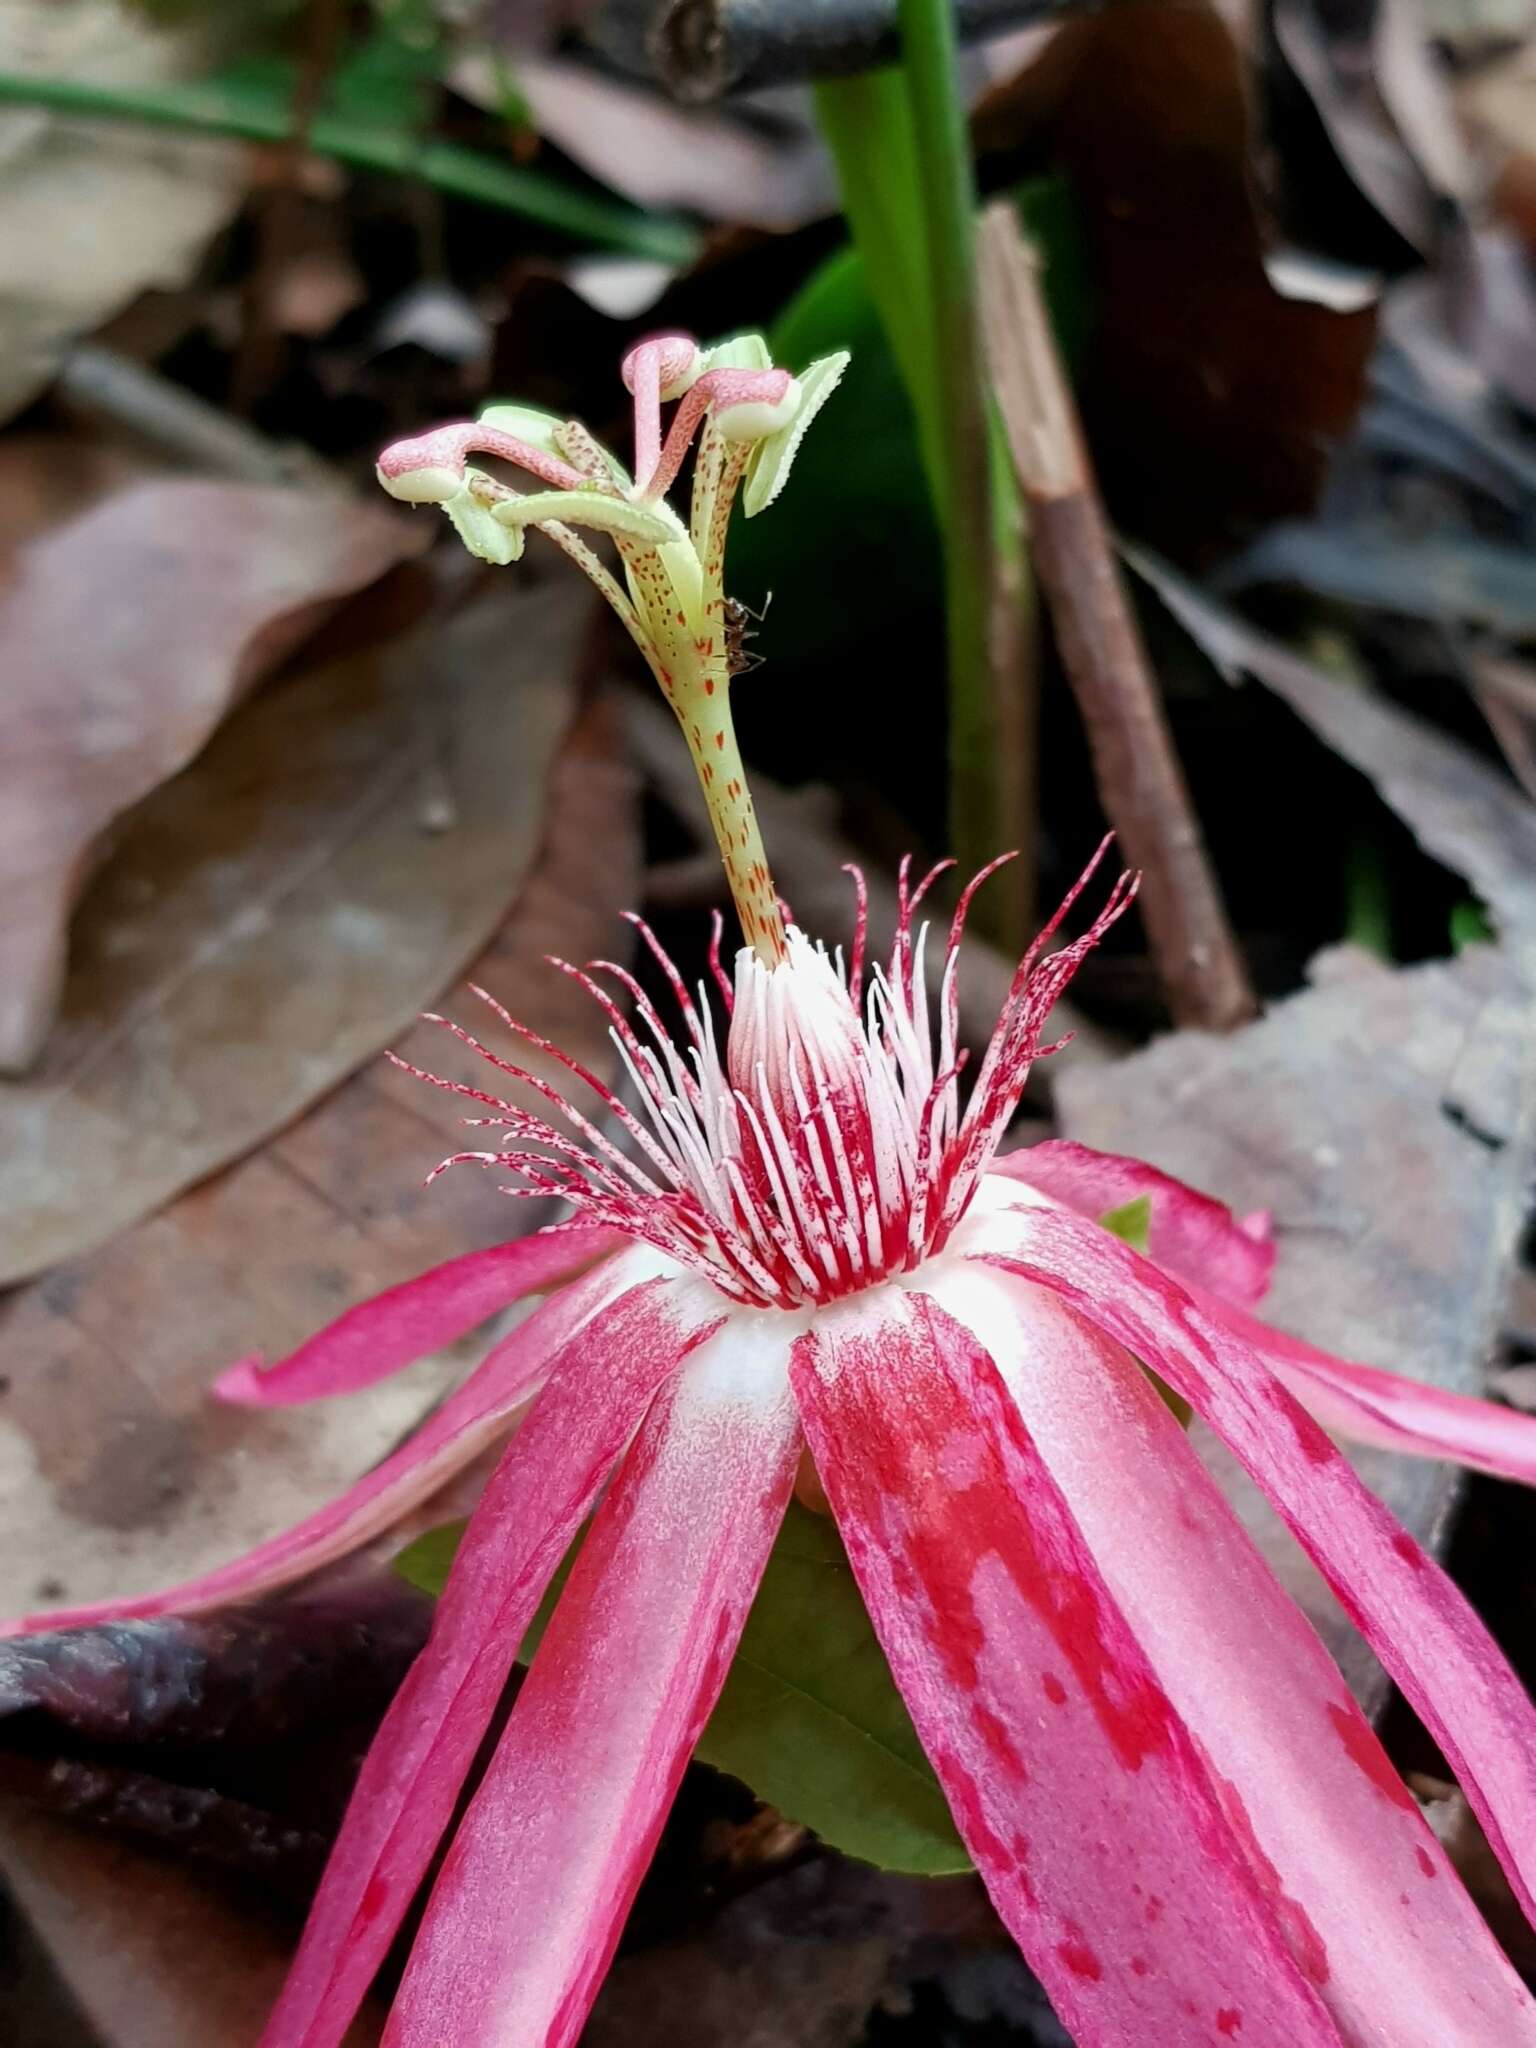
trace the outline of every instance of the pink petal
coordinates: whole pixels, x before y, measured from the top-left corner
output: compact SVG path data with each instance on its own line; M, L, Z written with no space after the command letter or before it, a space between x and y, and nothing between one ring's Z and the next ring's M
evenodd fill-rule
M1256 1353L1315 1419L1344 1436L1409 1455L1441 1458L1527 1484L1536 1484L1536 1419L1490 1401L1448 1392L1399 1374L1334 1357L1191 1288L1206 1313Z
M578 1281L544 1305L496 1346L470 1377L394 1454L312 1515L230 1563L167 1589L74 1608L47 1610L0 1624L0 1636L35 1633L175 1613L191 1613L255 1598L308 1575L378 1536L439 1488L507 1428L511 1415L538 1387L553 1355L596 1311L655 1268L653 1258L619 1260Z
M1150 1197L1150 1257L1187 1284L1201 1287L1229 1301L1251 1307L1264 1297L1270 1284L1276 1253L1265 1212L1238 1219L1226 1206L1138 1159L1098 1151L1069 1140L1050 1140L995 1158L988 1172L1022 1181L1092 1221L1142 1196Z
M736 1317L690 1359L657 1398L588 1536L491 1766L458 1832L431 1899L385 2038L392 2048L499 2042L566 2048L580 2033L689 1757L722 1685L792 1487L801 1435L786 1373L790 1336L773 1319Z
M1244 2048L1338 2047L1341 2036L1286 1945L1219 1804L1205 1766L1110 1593L994 1365L967 1331L922 1297L887 1290L819 1317L790 1367L808 1438L878 1635L990 1895L1081 2048L1240 2041Z
M1274 1258L1274 1245L1250 1234L1262 1219L1235 1220L1223 1206L1138 1162L1065 1142L1049 1141L995 1160L991 1175L1034 1189L1092 1219L1143 1194L1152 1196L1150 1250L1154 1261L1185 1284L1209 1314L1250 1345L1315 1418L1344 1436L1409 1455L1443 1458L1524 1483L1536 1484L1536 1420L1494 1403L1443 1391L1407 1377L1332 1356L1257 1320L1246 1308L1263 1295Z
M1029 1207L1016 1216L1017 1251L999 1263L1056 1290L1111 1336L1145 1360L1196 1409L1239 1458L1325 1576L1339 1601L1439 1743L1530 1917L1536 1888L1536 1712L1483 1625L1456 1587L1360 1481L1339 1450L1258 1355L1168 1276L1113 1237L1063 1210Z
M1120 1609L1210 1766L1224 1806L1299 1960L1349 2041L1390 2041L1394 2048L1497 2048L1533 2040L1536 2009L1402 1785L1316 1634L1268 1568L1185 1435L1130 1356L1047 1291L1011 1275L970 1264L924 1275L926 1291L980 1340L994 1360Z
M465 1532L426 1647L406 1677L368 1752L282 1995L262 2037L262 2048L336 2048L415 1894L503 1689L519 1644L556 1566L658 1388L689 1352L718 1325L717 1296L697 1283L664 1277L642 1283L587 1323L552 1363L549 1380L490 1480Z
M227 1369L214 1383L215 1394L230 1403L267 1407L297 1404L363 1389L459 1338L499 1310L528 1295L554 1289L626 1242L614 1231L562 1225L448 1261L355 1305L281 1361L265 1367L255 1354Z

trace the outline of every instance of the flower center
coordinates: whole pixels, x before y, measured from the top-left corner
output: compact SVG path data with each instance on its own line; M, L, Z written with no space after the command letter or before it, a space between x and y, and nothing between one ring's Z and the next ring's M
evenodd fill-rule
M777 497L805 430L842 375L846 354L813 363L799 380L773 365L761 336L746 334L706 352L685 335L663 334L639 343L623 360L623 379L634 401L634 478L583 426L520 406L492 406L475 423L447 426L393 445L380 458L377 475L389 493L409 503L440 503L471 551L500 564L518 559L527 527L539 527L581 567L630 631L678 720L698 773L729 886L747 944L768 965L786 958L785 928L737 744L730 705L732 617L724 585L724 549L733 506L740 495L749 518ZM525 471L547 488L517 491L467 464L470 453L491 454ZM691 448L696 449L687 524L665 498ZM621 583L576 531L583 526L610 535L621 561ZM664 434L662 408L676 407Z
M743 947L732 982L713 948L710 963L731 1022L723 1060L705 991L696 1002L649 928L634 920L674 991L686 1036L680 1047L632 974L609 963L564 968L603 1006L640 1107L632 1109L592 1074L491 1003L513 1035L553 1055L592 1090L620 1142L548 1082L491 1051L455 1023L445 1028L549 1104L565 1128L489 1092L427 1074L421 1076L492 1111L469 1121L510 1133L505 1149L463 1152L454 1159L517 1172L516 1196L557 1196L703 1274L734 1301L789 1310L835 1300L910 1270L942 1247L966 1211L1016 1107L1048 1013L1079 961L1130 899L1125 879L1086 935L1047 957L1043 952L1076 891L1021 966L967 1099L961 1102L955 969L973 884L963 894L948 936L935 1018L931 1016L925 969L926 933L915 915L942 866L912 891L902 870L897 933L888 961L865 978L861 879L858 934L847 966L789 926L782 963L771 967ZM600 974L631 999L633 1024Z
M678 719L697 770L745 940L732 982L720 964L718 919L709 964L730 1024L723 1059L708 998L695 1000L648 928L634 920L678 1000L686 1039L679 1045L632 974L609 963L564 968L603 1006L639 1107L492 1004L508 1031L558 1060L596 1096L590 1116L544 1079L490 1051L456 1024L447 1027L549 1108L557 1122L491 1092L424 1075L487 1110L469 1122L508 1133L505 1147L456 1155L520 1175L512 1194L558 1197L697 1270L737 1302L793 1309L836 1299L911 1269L945 1243L969 1204L1014 1111L1050 1008L1081 957L1130 899L1126 877L1086 936L1047 958L1044 951L1081 883L1019 967L990 1045L962 1102L956 978L961 931L980 875L962 894L950 928L933 1017L925 971L926 932L915 915L945 862L913 890L901 869L896 937L888 961L865 980L865 904L862 877L854 942L846 965L786 922L770 874L731 718L732 624L722 570L729 517L739 494L748 517L774 502L809 420L835 386L847 357L824 358L797 380L772 365L760 336L744 336L705 353L684 335L644 341L625 358L624 379L635 401L635 478L580 425L518 407L491 407L476 424L444 427L385 451L379 478L397 498L440 504L473 552L501 564L518 559L528 526L538 527L583 569L630 631ZM467 465L469 452L492 453L531 474L545 488L522 493ZM695 441L687 525L665 499ZM622 582L579 536L580 526L610 535L621 563Z

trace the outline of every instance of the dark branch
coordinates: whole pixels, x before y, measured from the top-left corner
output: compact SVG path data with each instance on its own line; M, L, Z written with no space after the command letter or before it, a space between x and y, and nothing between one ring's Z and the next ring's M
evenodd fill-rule
M656 83L679 100L702 103L732 93L818 77L847 75L894 60L898 49L896 0L608 0L585 26L587 37L615 63ZM955 0L961 40L972 41L1085 9L1085 0Z

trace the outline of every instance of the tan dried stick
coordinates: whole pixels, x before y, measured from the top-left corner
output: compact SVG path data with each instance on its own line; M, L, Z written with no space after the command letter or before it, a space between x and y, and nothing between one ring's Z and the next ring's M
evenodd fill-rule
M978 243L979 282L986 356L1017 474L1028 503L1033 561L1063 663L1087 728L1099 796L1128 863L1143 871L1141 902L1151 950L1176 1023L1227 1030L1255 1016L1258 1006L1220 894L1118 565L1072 397L1051 333L1037 263L1010 204L1003 200L985 210Z

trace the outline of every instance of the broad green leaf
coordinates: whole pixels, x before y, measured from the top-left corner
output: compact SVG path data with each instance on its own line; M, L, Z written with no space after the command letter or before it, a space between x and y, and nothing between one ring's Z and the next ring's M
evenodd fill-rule
M861 260L846 248L823 262L775 323L771 338L774 361L793 366L847 350L851 357L836 396L796 454L793 516L734 520L727 559L731 589L756 607L772 592L772 617L760 644L776 665L866 653L889 633L907 650L934 644L941 602L938 543L908 398L878 315L864 287Z
M871 1627L833 1521L791 1504L721 1695L697 1748L699 1759L743 1781L760 1796L843 1852L886 1868L921 1875L959 1874L972 1868ZM394 1561L404 1577L435 1596L446 1581L463 1527L453 1524L420 1537ZM519 1651L520 1662L532 1659L575 1553L563 1565Z
M1152 1209L1151 1194L1143 1194L1103 1213L1098 1219L1100 1226L1145 1256L1150 1254L1150 1228Z
M373 0L374 31L360 38L337 66L329 82L328 97L332 110L407 134L421 134L432 122L438 74L447 60L441 22L431 0Z
M458 1521L433 1528L415 1539L393 1558L393 1569L411 1584L434 1598L439 1597L446 1583L465 1528L464 1522Z
M1452 947L1457 953L1470 945L1488 943L1495 938L1494 928L1483 906L1474 899L1467 898L1453 905L1449 917L1449 934Z
M874 1634L833 1522L792 1504L754 1603L731 1672L699 1746L698 1756L746 1782L759 1795L842 1851L888 1869L930 1875L964 1872L972 1867Z

